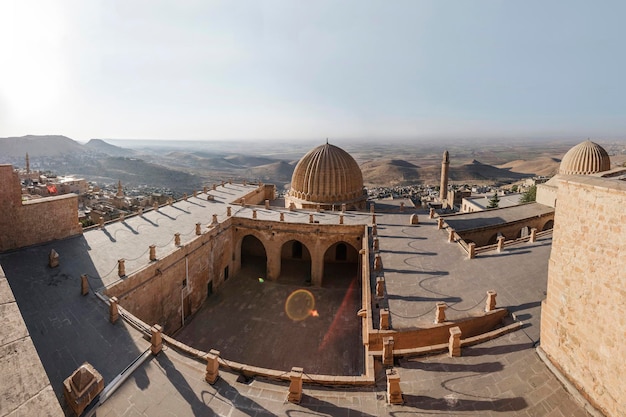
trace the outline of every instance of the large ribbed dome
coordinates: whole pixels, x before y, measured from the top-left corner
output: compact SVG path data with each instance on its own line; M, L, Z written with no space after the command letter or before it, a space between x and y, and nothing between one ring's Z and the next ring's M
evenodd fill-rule
M559 170L559 174L568 175L586 175L606 171L610 169L610 159L606 150L599 145L589 140L575 146L568 151L562 159Z
M346 152L338 147L327 143L309 151L297 164L292 176L291 187L286 200L296 203L296 206L303 207L319 204L325 206L337 204L364 202L366 198L363 188L363 179L361 171L355 160Z

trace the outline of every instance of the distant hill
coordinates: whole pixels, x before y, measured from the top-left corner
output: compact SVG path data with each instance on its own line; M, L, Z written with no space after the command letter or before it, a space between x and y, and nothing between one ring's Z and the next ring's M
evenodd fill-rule
M420 167L404 160L394 159L381 159L366 162L361 165L361 169L365 184L374 185L402 185L406 184L417 183L422 180L422 175Z
M103 140L99 139L92 139L83 146L88 149L93 151L102 153L111 156L117 156L126 157L131 156L136 154L135 150L128 149L113 145L108 143Z
M510 170L511 172L545 176L554 176L558 171L561 160L553 157L544 156L529 161L527 160L516 160L498 166L498 168Z
M0 138L0 155L10 158L23 158L27 152L31 158L46 157L56 157L66 155L75 155L88 153L88 151L84 146L73 140L65 136L57 135L47 135L43 136L33 135L26 135L28 136Z
M252 179L259 179L265 182L274 183L279 186L290 182L295 166L285 161L280 161L249 168L245 173L245 177Z
M484 164L474 159L471 163L458 166L451 166L450 169L449 176L450 180L455 181L482 180L517 180L531 176L532 175L513 172L490 165Z

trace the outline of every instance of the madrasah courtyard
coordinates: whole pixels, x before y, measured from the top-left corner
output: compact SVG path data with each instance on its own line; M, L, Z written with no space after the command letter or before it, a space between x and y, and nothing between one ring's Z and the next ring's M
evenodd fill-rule
M507 217L508 209L493 209L487 217L500 218L502 224L485 226L485 215L456 217L458 234L438 214L401 199L369 202L367 209L351 210L340 204L364 204L357 198L328 207L302 208L276 198L272 186L261 184L237 184L226 181L175 202L65 238L1 253L3 316L13 318L5 329L2 380L9 382L2 390L1 415L73 413L64 396L64 381L86 361L102 375L105 388L84 413L91 415L251 415L472 415L583 416L596 412L573 385L556 370L541 350L541 302L546 299L554 231L541 227L551 221L537 202L516 214L517 221L541 219L531 236L509 238L494 245L474 245L463 240L459 221L466 230L488 229L485 235L516 221ZM624 182L615 180L619 198L624 199ZM50 251L58 253L58 266L51 267ZM623 388L606 390L623 395ZM596 180L577 180L585 186ZM558 225L558 209L553 224Z

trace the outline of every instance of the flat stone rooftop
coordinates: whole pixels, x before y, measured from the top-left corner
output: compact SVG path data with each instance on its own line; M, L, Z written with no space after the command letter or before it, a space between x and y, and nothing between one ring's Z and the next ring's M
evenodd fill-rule
M301 405L286 403L287 384L258 380L237 383L238 375L224 371L215 386L203 382L204 365L169 349L143 364L97 412L101 416L208 415L376 415L521 415L582 416L586 415L539 359L533 349L539 339L540 302L545 295L550 238L505 248L502 253L486 252L471 261L460 247L447 241L447 236L425 212L419 212L420 224L409 225L410 210L393 212L396 200L386 203L386 211L376 217L393 328L409 328L433 322L435 301L442 300L451 305L446 314L451 318L482 309L486 290L498 292L498 307L507 307L527 324L522 330L481 345L463 350L463 358L440 356L401 361L398 368L407 405L387 406L384 399L384 377L373 387L358 389L306 387ZM108 308L92 293L80 296L80 274L88 273L93 290L117 281L117 258L127 258L126 270L131 272L148 263L148 245L157 244L157 254L174 250L173 235L180 232L183 242L193 239L196 221L207 225L215 213L221 221L225 216L227 203L253 191L255 186L227 185L214 191L215 201L207 201L204 195L118 222L107 224L105 228L86 231L83 236L0 254L0 265L4 270L32 340L56 395L62 405L62 381L87 360L103 375L106 385L150 345L139 332L120 320L113 326L108 320ZM254 307L257 294L251 291L240 295L239 308L228 312L238 323L275 320L276 311ZM278 211L284 212L286 221L309 222L309 212L290 212L284 208L258 209L258 219L278 220ZM345 223L366 224L371 221L370 213L351 213L345 214ZM339 212L314 213L315 221L337 225ZM279 347L280 355L292 364L300 359L303 352ZM281 337L281 326L274 326L275 332L262 335L281 346L292 342ZM51 270L47 265L47 256L52 247L60 254L60 266ZM233 215L251 217L253 208L233 207ZM258 341L253 331L245 335L245 327L242 332L252 348ZM349 336L347 343L361 345L360 337ZM262 346L268 352L273 352L272 346ZM222 351L222 356L229 360L228 351Z
M456 214L443 217L446 223L455 230L459 232L484 227L501 225L507 223L530 218L554 212L554 208L537 203L530 203L517 206L468 213Z

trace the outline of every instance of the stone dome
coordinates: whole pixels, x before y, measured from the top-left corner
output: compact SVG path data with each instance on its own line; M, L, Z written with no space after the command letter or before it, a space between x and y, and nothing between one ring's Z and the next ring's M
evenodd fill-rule
M599 145L589 140L575 146L568 151L562 159L559 170L559 174L568 175L586 175L606 171L610 169L610 159L606 150Z
M357 163L347 152L336 146L327 143L309 151L297 164L292 175L291 187L286 199L286 205L293 201L297 208L312 207L318 204L325 206L341 204L346 204L354 207L356 203L364 202L367 198L363 188L363 179L361 171Z

